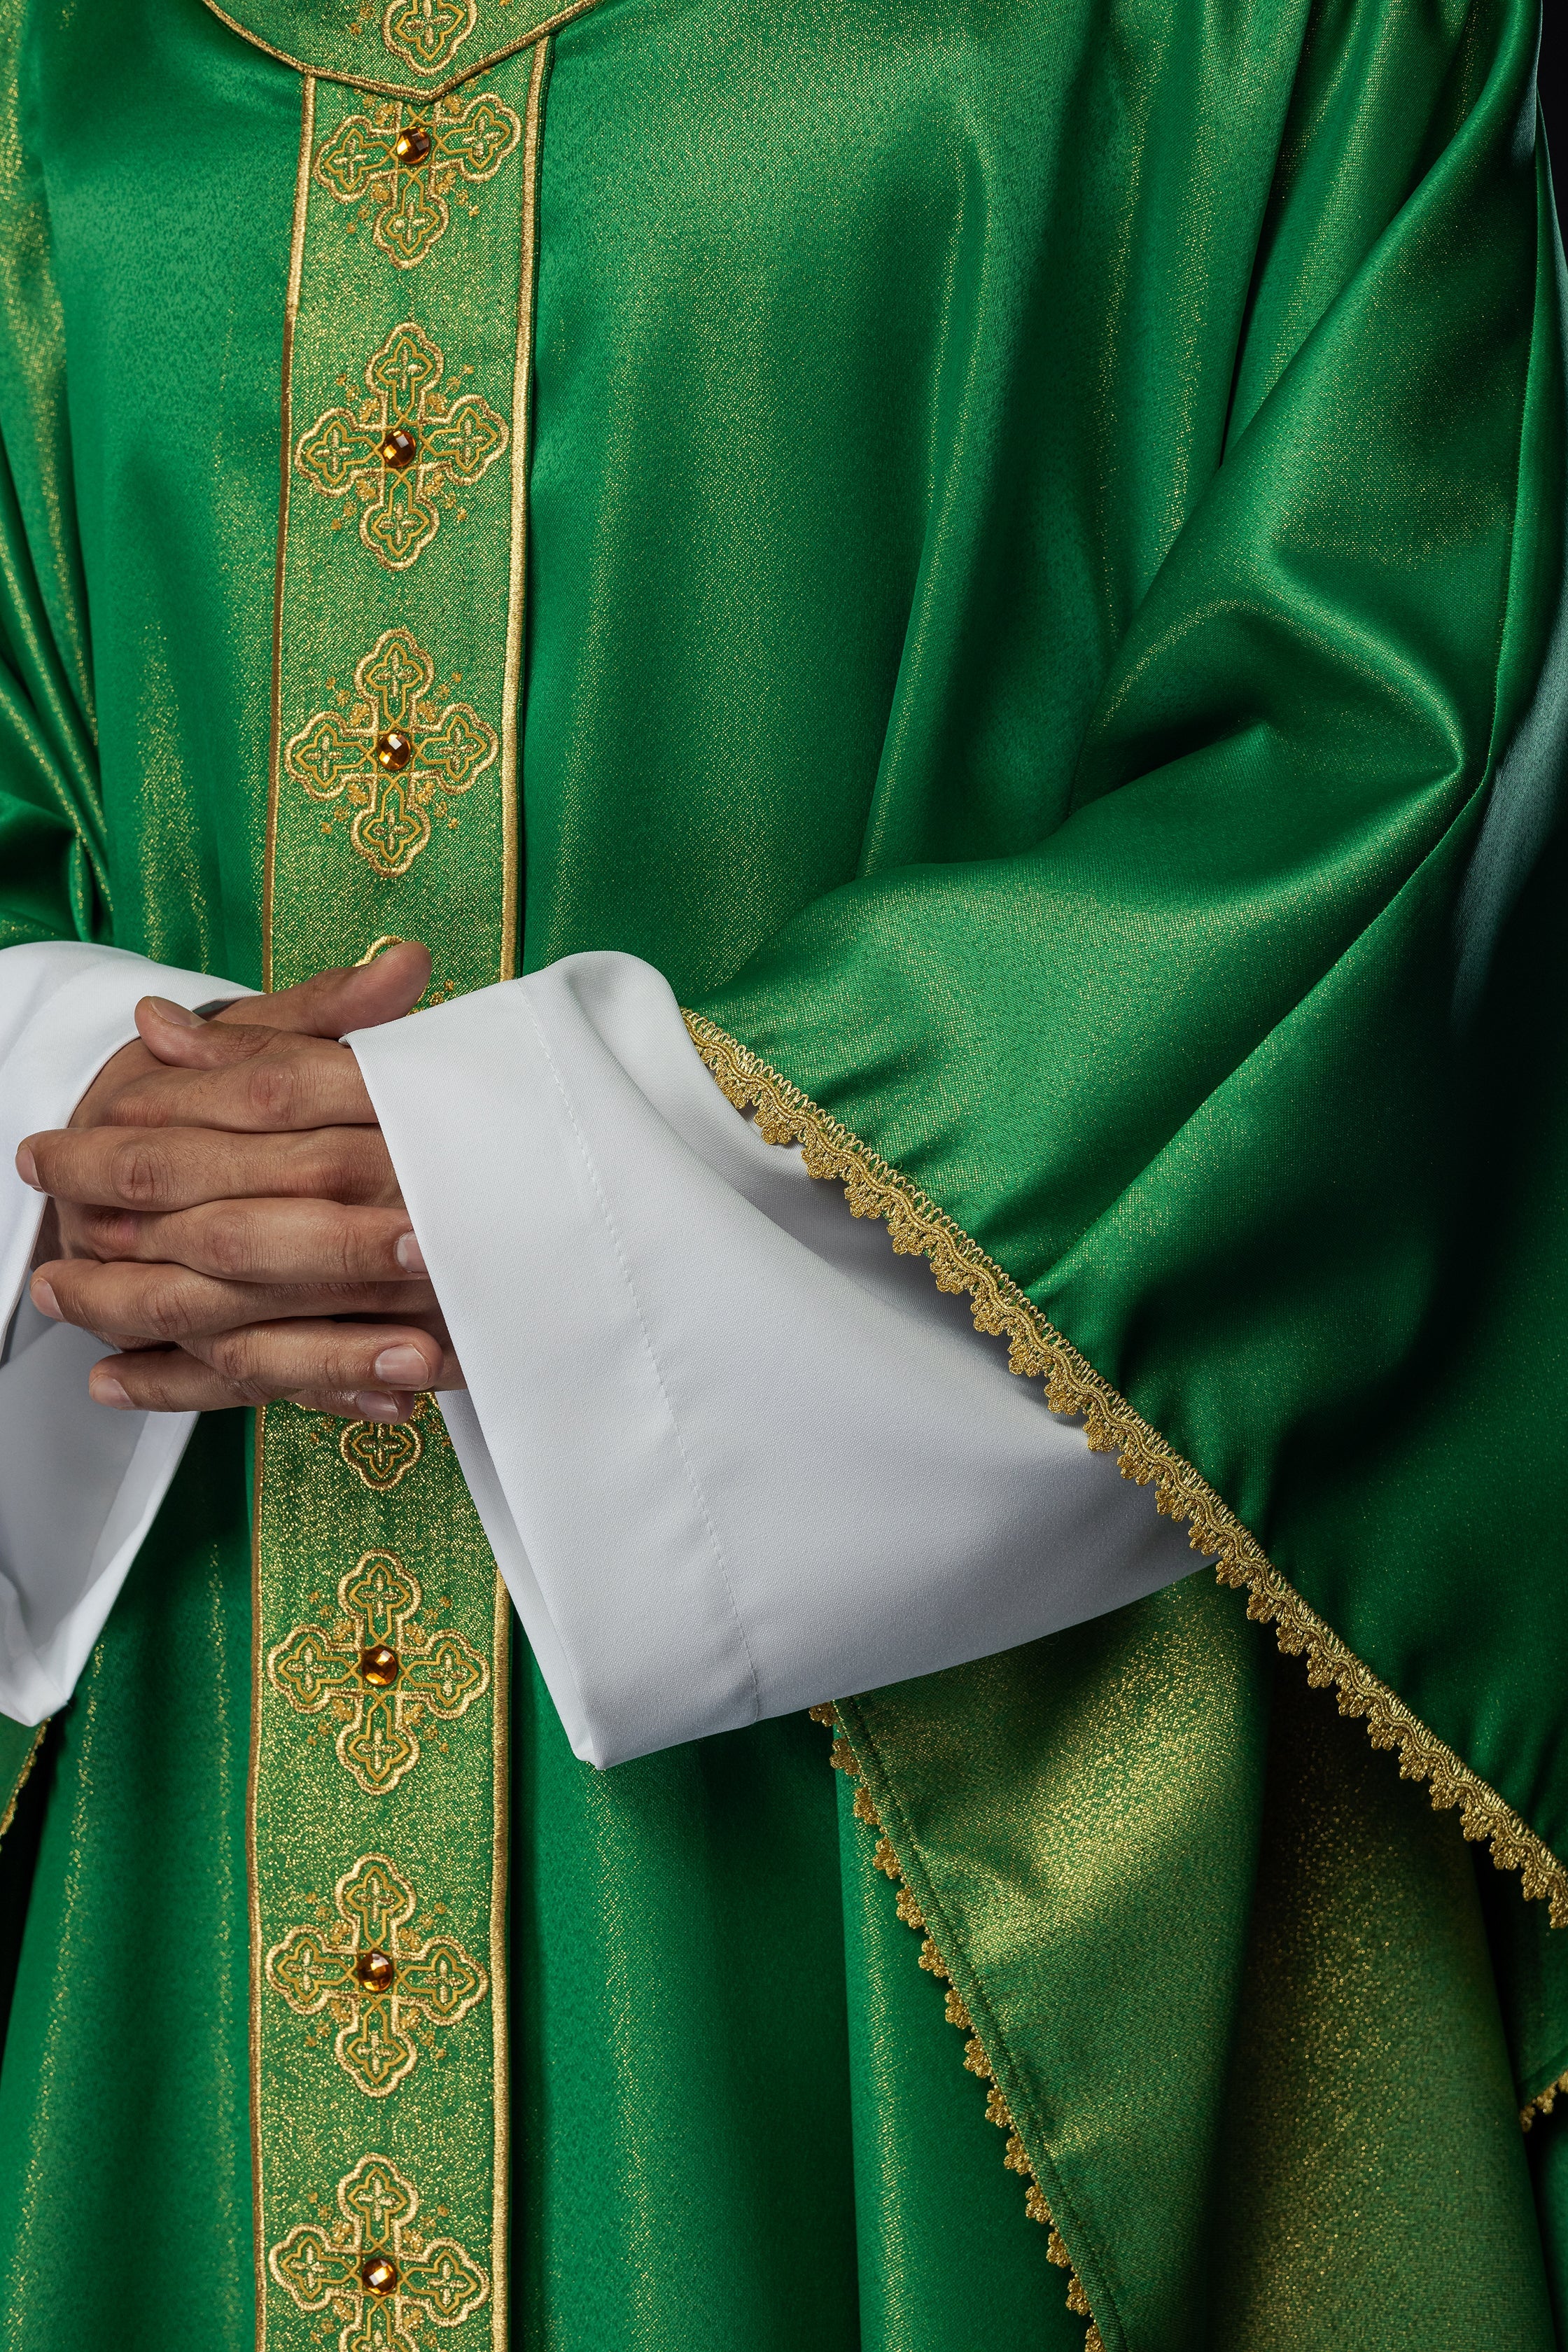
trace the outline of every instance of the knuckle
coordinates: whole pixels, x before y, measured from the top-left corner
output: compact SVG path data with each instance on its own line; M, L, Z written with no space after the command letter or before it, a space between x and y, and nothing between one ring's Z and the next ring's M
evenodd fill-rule
M251 1404L270 1401L279 1391L277 1381L269 1376L262 1336L253 1329L242 1328L220 1334L204 1344L202 1353L213 1370L234 1391L237 1402Z
M110 1186L120 1201L131 1207L154 1207L163 1205L168 1194L168 1171L166 1155L159 1146L137 1138L114 1146L109 1171Z
M148 1286L143 1297L141 1320L153 1339L168 1342L181 1338L189 1327L189 1312L183 1295L184 1285L176 1279L155 1278Z
M247 1108L259 1124L283 1126L291 1125L298 1097L298 1087L295 1073L288 1064L270 1060L258 1060L246 1072L245 1097Z
M216 1334L205 1343L203 1352L212 1368L225 1379L238 1383L243 1383L252 1376L256 1364L256 1349L252 1334L244 1328Z
M204 1242L205 1253L215 1274L229 1278L237 1278L248 1271L253 1256L253 1221L248 1213L226 1204L217 1208L207 1220Z

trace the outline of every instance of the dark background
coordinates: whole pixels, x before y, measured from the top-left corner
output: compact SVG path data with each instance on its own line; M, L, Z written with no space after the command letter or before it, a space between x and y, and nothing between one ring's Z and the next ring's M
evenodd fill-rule
M1540 70L1541 97L1552 158L1558 214L1568 235L1568 92L1563 86L1568 79L1568 27L1563 21L1568 0L1546 0Z

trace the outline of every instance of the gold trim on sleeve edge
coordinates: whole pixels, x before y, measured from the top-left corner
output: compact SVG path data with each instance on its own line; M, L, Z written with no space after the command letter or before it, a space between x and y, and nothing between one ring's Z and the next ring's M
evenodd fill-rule
M976 1329L1009 1339L1009 1368L1023 1378L1041 1378L1051 1411L1080 1419L1090 1449L1117 1453L1122 1476L1153 1489L1159 1512L1188 1526L1193 1551L1214 1557L1219 1581L1247 1591L1247 1615L1272 1626L1281 1653L1305 1655L1310 1684L1334 1689L1341 1714L1363 1719L1373 1747L1399 1749L1401 1777L1427 1783L1434 1811L1460 1806L1464 1837L1487 1843L1496 1866L1521 1872L1524 1897L1548 1899L1551 1925L1568 1927L1568 1868L1500 1796L1429 1729L1358 1657L1269 1561L1258 1541L1207 1483L1052 1326L999 1265L930 1198L781 1075L704 1016L683 1013L693 1043L725 1095L738 1109L754 1108L758 1129L770 1143L800 1142L810 1175L844 1183L851 1214L883 1220L896 1253L925 1255L940 1290L968 1294Z
M0 1841L4 1838L13 1826L21 1795L28 1781L38 1759L52 1718L47 1717L37 1726L37 1732L0 1819Z
M893 1845L877 1812L854 1749L839 1727L837 1711L830 1703L809 1709L812 1718L836 1732L829 1761L855 1783L853 1809L855 1819L878 1836L871 1862L897 1887L897 1914L901 1922L923 1937L918 1965L946 1987L945 2020L966 2035L963 2065L988 2085L985 2118L1008 2134L1003 2158L1004 2167L1024 2178L1026 2214L1047 2230L1047 2259L1069 2273L1066 2299L1068 2311L1089 2322L1083 2352L1106 2352L1086 2294L1037 2178L969 2011L953 1982Z
M1549 2116L1553 2110L1559 2096L1568 2093L1568 2072L1564 2072L1521 2108L1520 2116L1521 2130L1528 2133L1538 2117Z

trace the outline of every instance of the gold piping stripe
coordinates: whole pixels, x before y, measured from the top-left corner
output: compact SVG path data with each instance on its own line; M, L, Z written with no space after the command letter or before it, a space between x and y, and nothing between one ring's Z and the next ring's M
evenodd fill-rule
M253 1420L253 1480L251 1500L251 1661L250 1733L247 1779L246 1854L249 1936L249 2011L247 2030L252 2177L252 2219L257 2352L266 2352L268 2315L267 2262L261 2101L261 2002L264 1944L261 1930L260 1896L257 1837L262 1721L263 1629L261 1587L261 1545L265 1411L258 1411Z
M272 989L273 919L278 811L281 762L281 682L285 571L293 452L292 415L293 347L301 283L314 135L316 79L307 73L302 82L300 136L287 285L282 357L280 477L275 582L268 807L265 839L261 921L262 941L262 989L268 992Z
M871 1862L897 1887L897 1914L901 1922L923 1937L917 1965L947 1986L945 2020L966 2035L963 2067L988 2084L985 2117L1008 2134L1003 2158L1004 2167L1025 2179L1025 2213L1048 2231L1047 2259L1068 2272L1067 2309L1089 2322L1083 2352L1106 2352L1085 2291L1035 2172L971 2015L949 1973L888 1833L882 1827L850 1742L839 1731L834 1739L829 1760L856 1784L852 1811L857 1821L878 1835ZM838 1717L831 1704L811 1707L811 1718L837 1732Z
M1122 1476L1153 1488L1159 1511L1189 1526L1192 1549L1215 1558L1218 1580L1247 1591L1248 1617L1273 1625L1280 1651L1306 1656L1309 1682L1335 1690L1341 1714L1363 1719L1373 1747L1399 1749L1401 1776L1427 1783L1434 1811L1461 1806L1464 1836L1487 1843L1497 1867L1521 1871L1525 1898L1546 1898L1552 1927L1568 1926L1568 1869L1521 1818L1360 1660L1269 1561L1256 1539L1206 1482L1054 1328L997 1264L925 1194L782 1076L715 1024L688 1011L684 1017L695 1045L729 1099L740 1109L755 1108L757 1129L769 1142L799 1142L812 1176L844 1182L851 1213L883 1220L896 1251L927 1257L939 1289L969 1295L976 1329L1009 1339L1009 1369L1025 1378L1042 1378L1050 1410L1082 1420L1089 1447L1118 1454Z
M20 1798L39 1757L51 1718L46 1717L38 1727L0 1820L0 1841L4 1838L14 1823Z
M491 2340L496 2347L509 2344L510 2208L509 1902L510 1845L510 1675L512 1608L509 1591L498 1571L495 1579L492 1663L492 1706L496 1724L508 1729L492 1739L493 1787L489 1962L493 2066L493 2165L491 2297L493 2311Z
M365 76L329 71L295 57L260 38L213 0L205 0L205 6L230 30L262 53L312 79L332 81L343 87L426 106L532 44L544 41L555 32L598 4L598 0L575 0L530 30L438 80L418 86Z
M518 754L526 576L528 481L531 436L531 380L537 271L538 194L542 103L550 60L550 41L542 38L535 48L528 91L521 162L522 193L520 297L512 395L511 495L508 621L501 712L501 789L505 834L500 978L515 977L519 947Z

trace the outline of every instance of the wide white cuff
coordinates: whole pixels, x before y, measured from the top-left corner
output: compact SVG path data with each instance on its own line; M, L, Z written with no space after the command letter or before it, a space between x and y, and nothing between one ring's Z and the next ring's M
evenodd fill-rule
M135 1034L133 1006L143 994L158 993L194 1009L224 983L116 950L70 942L46 942L0 950L0 1332L6 1339L0 1363L0 1712L24 1723L38 1722L68 1698L178 1465L196 1416L113 1412L92 1403L85 1385L89 1366L109 1351L90 1334L45 1319L23 1297L44 1203L15 1172L16 1151L26 1134L64 1126L107 1059Z
M633 957L584 955L352 1038L469 1388L442 1403L470 1488L575 1751L600 1765L1017 1645L1157 1590L1194 1566L1184 1537L1007 1369L1005 1347L975 1334L963 1302L939 1294L923 1262L897 1258L881 1226L851 1220L838 1188L814 1182L796 1152L768 1146L713 1086L662 977Z

